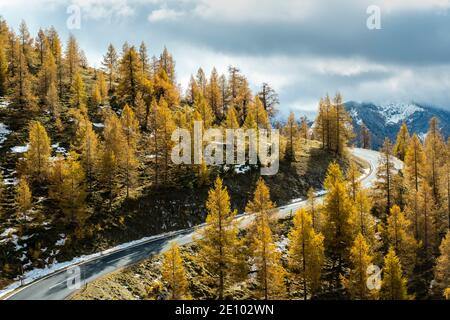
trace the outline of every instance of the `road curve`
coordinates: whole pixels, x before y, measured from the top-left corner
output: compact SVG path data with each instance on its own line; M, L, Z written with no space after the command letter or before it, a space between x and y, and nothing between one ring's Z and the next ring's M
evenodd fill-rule
M127 248L96 257L91 260L65 268L50 274L27 285L16 290L5 299L14 300L62 300L79 289L73 286L71 281L74 277L74 272L80 275L81 284L84 285L100 277L124 267L137 263L153 255L163 252L167 249L170 242L175 241L181 245L186 244L191 242L196 228L183 230L146 241ZM379 161L380 154L376 151L361 149L352 149L352 154L366 161L370 166L369 172L362 178L362 183L364 187L370 187L376 178L376 168ZM280 217L289 215L299 208L305 205L305 201L301 201L277 208ZM251 221L252 215L239 215L240 224L245 226ZM397 170L402 165L400 161L395 161ZM322 194L319 198L323 198Z

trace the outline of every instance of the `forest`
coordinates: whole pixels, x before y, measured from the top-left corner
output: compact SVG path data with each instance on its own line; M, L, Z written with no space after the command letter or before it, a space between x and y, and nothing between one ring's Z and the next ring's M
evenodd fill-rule
M145 43L136 46L125 43L119 51L112 45L105 49L101 68L92 68L74 36L70 36L64 44L55 28L41 29L34 38L23 21L17 33L1 18L0 23L0 122L7 125L9 137L0 144L0 231L5 237L0 243L0 287L10 283L25 271L51 264L58 254L42 256L45 251L62 250L49 247L63 233L66 248L63 259L94 251L100 238L115 238L116 243L129 239L128 223L143 224L131 208L146 208L149 196L159 201L158 195L200 190L205 190L205 197L196 200L203 203L194 223L206 222L190 251L174 243L162 258L158 285L149 288L147 298L188 299L239 298L235 287L243 284L249 293L244 298L261 299L375 299L397 300L450 298L450 144L441 133L437 117L430 121L428 132L423 140L404 123L395 142L386 139L382 148L376 183L368 190L359 183L364 171L348 150L356 146L370 150L370 131L365 127L355 134L341 94L325 95L318 103L317 115L313 122L292 112L286 120L278 118L279 96L267 82L256 92L252 92L248 80L237 67L229 66L227 74L219 74L214 67L208 77L201 67L192 77L184 93L177 81L174 59L166 47L160 55L150 57ZM283 168L290 168L300 161L300 154L312 145L318 146L319 157L329 157L321 178L305 184L303 194L307 199L307 205L281 224L276 217L277 207L270 178L253 176L248 197L241 198L242 206L233 205L230 188L225 185L228 167L224 166L173 164L170 156L175 143L171 138L176 127L193 132L195 121L202 121L204 129L280 129L280 159ZM235 221L239 210L255 214L252 223L243 229ZM31 239L22 256L17 255L18 237ZM262 163L258 163L233 169L256 172ZM275 241L284 234L288 244L281 250ZM316 192L322 188L326 191L323 201L316 201ZM404 162L402 170L395 169L394 158ZM201 289L195 286L193 278L208 287ZM377 265L382 272L367 272Z

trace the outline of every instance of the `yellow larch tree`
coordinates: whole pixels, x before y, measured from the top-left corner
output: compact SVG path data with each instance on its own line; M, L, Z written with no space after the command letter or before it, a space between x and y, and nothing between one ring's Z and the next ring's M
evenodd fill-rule
M134 108L137 95L141 86L143 82L141 69L140 65L138 52L136 51L135 47L129 47L124 53L120 62L119 73L119 82L117 90L122 104L128 104Z
M445 292L450 290L450 231L448 231L446 235L443 239L441 243L439 248L440 254L437 261L434 271L434 277L435 283L434 287L442 294L445 295Z
M446 204L443 206L446 206L447 218L447 226L450 231L450 136L447 141L445 160L445 163L443 167L443 179L444 188L443 186L444 192L444 196L446 199Z
M20 45L18 41L15 41L15 46L11 49L17 57L16 65L14 69L14 75L11 84L13 92L11 102L22 110L32 111L32 112L37 110L36 97L34 96L32 88L33 78L29 71L29 67L26 60L27 60Z
M25 155L26 174L31 177L32 181L37 181L41 182L45 180L47 176L49 168L49 159L51 155L51 144L50 139L45 128L41 123L37 121L30 122L29 129L28 150Z
M209 129L213 124L215 120L215 115L213 111L209 105L207 101L203 96L199 96L199 98L194 102L194 106L195 110L199 113L203 122L203 126L205 130Z
M106 115L104 132L103 130L104 141L100 163L100 179L103 185L107 188L109 195L109 208L111 212L112 202L118 187L119 182L121 178L121 168L123 168L124 160L124 151L126 147L126 140L120 120L114 111L109 111Z
M266 110L265 110L263 105L258 95L257 94L254 98L254 102L250 105L249 110L248 112L252 112L254 113L254 117L258 128L265 129L269 129L270 125L269 121L269 117Z
M126 193L127 199L129 196L129 190L133 185L135 181L136 177L138 162L136 154L137 150L137 143L140 135L139 130L139 125L138 121L135 117L133 110L126 104L124 108L122 113L121 120L122 128L125 139L125 150L123 150L123 154L124 160L122 168L124 177L124 183L126 187Z
M76 38L72 35L70 35L67 43L65 55L66 75L67 73L69 86L73 86L72 85L79 70L80 58L80 53L78 44Z
M163 255L163 260L161 269L161 273L163 281L167 284L166 287L169 292L171 300L182 300L189 299L190 297L188 290L189 283L188 282L186 273L178 244L172 242L169 248Z
M358 192L359 192L361 188L361 184L360 180L361 174L358 167L354 161L351 161L351 162L346 174L346 178L349 184L350 190L350 194L353 201L356 201L356 196Z
M32 205L32 194L30 189L28 183L24 177L22 177L19 181L18 186L17 184L16 191L15 202L16 202L19 213L21 215L25 214L27 211L31 209Z
M172 133L176 129L172 113L165 99L161 99L158 105L154 104L152 106L152 117L154 117L152 130L153 136L153 148L155 155L155 169L156 185L159 181L159 176L158 171L160 170L159 165L160 165L159 160L161 157L163 168L163 179L164 183L167 183L169 179L169 168L171 151L174 143L171 139Z
M104 73L101 71L97 71L97 75L96 84L99 90L100 98L100 104L103 104L106 100L108 96L108 86L105 79Z
M162 97L167 103L170 108L175 107L179 102L179 93L177 87L171 79L175 74L171 71L169 76L163 65L160 65L153 79L153 84L154 94L157 101L160 101Z
M71 86L70 97L70 105L71 107L79 110L84 113L87 113L86 102L86 94L84 82L81 76L80 72L77 71L74 76L74 78Z
M224 124L225 129L238 129L239 127L239 123L237 117L236 111L234 107L232 106L229 108L228 109L226 114L226 118L223 124Z
M301 117L300 121L300 125L299 129L300 137L306 140L308 140L310 137L309 131L310 129L308 123L308 121L306 117Z
M49 196L57 202L60 209L64 214L66 223L67 223L77 229L77 234L82 234L82 229L88 216L86 208L86 192L85 175L82 166L78 160L78 156L75 152L71 152L66 160L58 160L52 172L52 185Z
M430 121L429 130L425 139L424 147L427 161L426 162L426 177L430 186L431 186L433 195L433 200L437 206L441 206L443 201L442 202L441 178L440 174L441 172L441 168L445 159L444 152L445 154L445 145L441 131L439 127L439 122L437 118L433 117Z
M427 257L431 257L434 250L438 246L440 239L439 235L440 233L440 226L442 225L439 220L439 212L434 201L432 187L426 182L422 182L419 188L417 203L418 211L418 238L421 242L423 251Z
M230 205L230 198L227 189L220 178L217 178L213 187L209 192L206 207L208 214L206 220L206 226L199 231L199 236L196 240L199 250L196 258L197 262L209 271L203 275L205 281L216 289L217 298L222 300L226 291L233 282L236 262L236 247L238 243L238 229L234 219L236 215L236 211L232 211Z
M351 268L349 276L346 278L342 278L344 286L346 287L349 292L352 299L365 300L370 299L374 297L374 292L371 292L367 285L368 276L367 271L369 267L372 263L373 259L370 253L371 252L370 248L363 235L359 233L356 238L350 251L350 260Z
M356 224L359 228L359 232L363 235L369 244L370 248L374 250L377 245L376 230L377 225L375 219L371 213L372 205L372 201L369 196L366 190L361 190L356 193L355 205L356 211L356 219L355 217Z
M91 99L91 103L93 108L97 108L100 104L102 99L99 87L98 87L97 83L94 83L92 86Z
M92 185L96 173L98 168L99 154L99 140L97 135L93 129L92 124L89 119L88 116L79 112L77 118L78 122L75 141L75 147L76 151L80 154L80 161L82 165L85 172L86 176L88 182L89 190L92 190Z
M393 154L398 158L403 161L405 160L405 157L409 143L410 139L411 139L407 126L405 122L403 122L397 135L396 142L393 148Z
M51 113L52 117L55 122L59 119L60 121L61 105L58 95L56 84L57 83L53 82L50 85L45 98L45 105L47 109Z
M3 45L2 47L0 42L0 96L2 96L6 95L7 90L8 86L8 63L6 57L5 49Z
M335 140L334 152L338 155L343 155L346 147L348 143L354 136L352 123L352 119L346 110L343 101L342 97L340 93L336 93L335 97L333 99L333 111L332 120L334 120L334 125L335 131L333 136L332 134L332 140Z
M355 223L356 210L354 204L347 191L348 186L345 180L340 166L336 163L331 163L328 169L324 185L327 192L322 210L324 220L323 231L325 238L325 245L328 256L331 258L335 271L336 281L338 281L345 261L348 261L350 249L352 245L357 231Z
M252 129L256 131L257 129L257 123L255 117L255 113L253 112L251 112L246 115L245 120L242 126L242 128L249 130Z
M112 93L116 74L118 61L118 56L116 51L113 45L111 44L110 44L105 55L103 57L102 65L107 75L108 87L108 91Z
M416 259L416 252L418 245L411 232L410 223L398 205L394 205L391 209L388 217L385 229L382 230L385 236L386 244L394 248L396 253L401 261L403 269L407 274L411 274L414 268Z
M289 161L295 161L295 148L299 130L298 125L293 112L291 112L288 118L286 126L283 129L284 135L286 136L287 142L285 154L285 159Z
M395 203L394 199L394 195L395 183L394 184L395 171L394 158L392 149L392 145L389 139L385 138L383 145L380 151L381 155L378 168L377 169L377 180L375 184L375 194L377 206L380 208L381 214L385 213L387 215L389 214L389 210Z
M383 276L380 291L380 299L385 300L408 300L412 298L407 294L407 279L403 276L402 267L400 260L397 256L394 248L391 246L388 252L384 259L384 263Z
M221 97L221 92L219 82L219 76L216 68L213 68L211 72L210 78L206 90L206 96L208 103L211 107L214 113L216 118L220 119L224 119L224 108Z
M55 60L51 51L49 49L45 52L43 64L40 69L38 77L39 81L39 93L40 101L43 105L45 103L47 94L51 85L56 86L57 80L57 66Z
M149 111L150 111L146 102L143 97L142 93L140 92L139 91L136 97L135 106L136 119L137 118L141 127L145 130L147 130L149 118Z
M265 300L282 298L286 291L284 281L286 273L281 264L281 253L274 242L268 218L263 216L259 221L255 221L255 235L250 246L251 250L251 259L256 269L257 297Z
M322 225L321 212L319 204L316 198L316 194L314 188L310 188L307 193L307 209L308 211L311 215L312 221L312 225L315 231L320 231Z
M269 219L274 212L273 211L275 207L270 197L270 191L268 187L261 177L257 182L253 198L247 205L245 209L247 213L254 213L258 221L264 217Z
M289 254L288 263L291 270L294 281L303 288L303 299L307 299L308 293L312 296L320 288L320 282L321 272L324 261L324 238L321 233L317 233L314 229L311 214L304 209L299 209L296 213L294 219L294 225L289 234Z
M404 160L404 168L407 185L411 190L419 191L419 183L423 180L425 173L425 163L426 163L424 150L422 145L417 135L415 133L410 140L407 148Z

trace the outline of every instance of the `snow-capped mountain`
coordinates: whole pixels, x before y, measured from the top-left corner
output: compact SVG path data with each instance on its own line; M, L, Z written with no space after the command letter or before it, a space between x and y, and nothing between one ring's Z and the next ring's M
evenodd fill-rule
M432 117L437 117L440 121L440 126L445 137L450 136L450 111L440 109L415 103L390 103L379 105L371 103L361 103L350 101L345 104L349 113L353 119L355 129L355 133L359 134L361 125L364 123L369 129L371 133L372 143L372 148L377 149L382 145L385 136L394 141L398 131L404 121L407 125L411 133L417 133L419 137L424 138L428 128L429 122Z

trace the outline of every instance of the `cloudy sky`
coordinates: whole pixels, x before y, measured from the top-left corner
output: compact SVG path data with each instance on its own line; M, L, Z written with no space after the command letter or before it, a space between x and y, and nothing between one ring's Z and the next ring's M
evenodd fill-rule
M372 101L377 103L414 101L450 109L450 0L183 0L34 0L0 0L0 13L15 29L24 18L33 34L41 27L55 26L65 39L70 32L77 37L91 64L98 66L107 46L111 42L120 49L124 41L138 45L142 39L147 43L151 55L160 53L165 44L176 60L178 81L185 87L191 74L200 66L209 73L214 65L221 72L225 72L228 65L236 65L247 76L254 90L264 82L270 83L280 94L282 115L291 110L301 110L309 114L315 109L320 95L341 91L345 100ZM69 16L67 9L72 4L81 9L81 29L69 30L66 23ZM381 29L369 29L366 22L374 11L366 12L372 4L380 9Z

